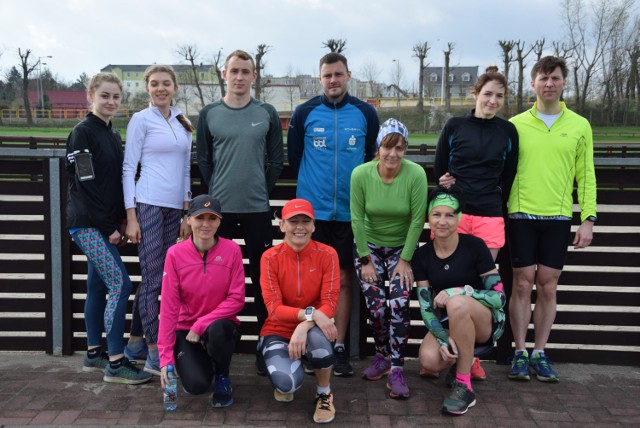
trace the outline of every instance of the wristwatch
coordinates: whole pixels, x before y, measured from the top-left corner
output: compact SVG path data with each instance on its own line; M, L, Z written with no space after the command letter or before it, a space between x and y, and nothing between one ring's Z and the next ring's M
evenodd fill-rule
M591 215L586 218L587 221L589 221L593 223L595 223L597 219L595 216Z
M362 266L365 266L369 264L370 260L370 256L368 255L363 257L362 257L358 259Z
M315 308L310 306L305 309L305 319L308 321L313 321L313 315L315 311Z
M188 211L187 209L183 209L182 211L182 215L183 217L187 217L188 215Z
M464 288L464 294L468 296L472 296L474 292L474 288L473 287L469 285L465 285Z

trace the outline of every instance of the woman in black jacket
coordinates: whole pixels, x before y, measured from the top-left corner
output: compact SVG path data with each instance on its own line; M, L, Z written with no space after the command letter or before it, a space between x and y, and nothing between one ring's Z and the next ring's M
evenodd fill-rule
M121 104L122 83L114 73L97 73L88 84L87 97L93 108L82 121L74 127L67 140L68 201L67 208L67 225L73 240L86 256L88 266L85 317L88 350L83 363L83 370L104 372L103 381L112 383L139 384L150 380L151 374L141 371L124 358L123 340L127 302L131 289L131 283L117 248L126 242L124 232L126 216L121 182L123 157L122 141L117 131L112 128L111 120ZM102 331L106 333L108 354L102 350Z

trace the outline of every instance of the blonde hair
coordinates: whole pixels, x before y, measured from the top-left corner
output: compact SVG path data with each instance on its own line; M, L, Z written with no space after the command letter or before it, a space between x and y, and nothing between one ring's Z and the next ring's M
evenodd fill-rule
M92 76L87 85L87 92L94 94L100 85L105 82L118 84L121 92L123 91L123 84L119 77L115 74L111 72L100 72Z

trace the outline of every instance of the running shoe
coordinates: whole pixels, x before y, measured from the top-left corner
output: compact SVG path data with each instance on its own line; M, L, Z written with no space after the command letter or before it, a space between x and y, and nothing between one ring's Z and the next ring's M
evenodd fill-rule
M391 370L390 376L389 374L386 387L390 390L389 395L391 398L398 399L405 399L410 397L410 391L406 383L403 372L403 369L399 367L396 367Z
M354 370L349 361L349 356L347 352L343 346L334 347L334 352L335 362L333 368L333 374L336 376L345 377L349 377L354 374Z
M215 377L215 388L213 393L211 397L210 405L214 408L224 408L229 406L233 404L232 387L231 382L228 376L217 374Z
M144 367L144 371L152 374L157 376L161 376L159 356L157 349L155 351L150 349L147 356Z
M108 366L109 362L108 355L106 352L102 351L100 354L93 358L91 358L85 353L83 360L83 371L88 372L104 372L105 368Z
M127 359L123 358L122 364L116 369L112 368L110 364L108 364L104 371L103 381L109 383L129 384L132 385L141 384L147 382L152 379L152 374L146 372L138 368Z
M536 375L536 377L539 381L552 383L559 382L559 378L558 374L552 367L553 362L543 353L540 353L531 357L529 365Z
M449 396L444 399L442 407L442 412L454 415L461 415L467 412L468 409L476 405L475 393L467 388L467 386L461 383L456 381Z
M528 355L521 351L518 351L512 358L512 363L511 368L508 374L509 379L525 381L530 381L529 368L529 360Z
M267 375L267 371L263 356L261 352L260 351L256 351L255 368L256 366L256 374L260 376L265 376Z
M369 380L378 380L389 373L391 366L390 361L380 354L376 354L371 364L362 374L362 378Z
M474 380L485 380L486 378L486 374L485 370L481 367L479 358L475 357L473 361L473 363L470 370L471 379Z
M137 341L128 341L128 342L124 349L124 354L126 358L130 361L145 361L147 358L148 350L148 346L144 340Z
M307 357L305 353L301 358L301 363L303 367L305 374L313 376L315 376L315 371Z
M430 370L426 368L422 367L421 367L419 371L419 376L425 378L430 378L435 379L439 378L439 372Z
M335 415L336 411L333 402L333 396L330 391L325 394L316 394L316 407L313 418L314 422L319 423L327 423L331 422L335 419Z
M276 401L281 402L290 402L294 400L294 393L285 393L281 392L276 388L274 388L274 397Z

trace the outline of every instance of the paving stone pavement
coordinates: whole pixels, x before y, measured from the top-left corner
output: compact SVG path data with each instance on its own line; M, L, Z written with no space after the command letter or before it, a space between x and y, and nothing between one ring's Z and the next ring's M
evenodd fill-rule
M82 354L60 357L28 352L1 352L0 357L0 426L146 426L151 425L182 426L302 427L315 425L312 420L315 378L308 376L292 403L275 402L268 378L255 375L253 355L235 355L232 364L231 377L234 387L235 404L226 409L209 408L209 395L193 396L180 393L177 412L164 413L159 379L155 377L150 383L138 386L105 384L100 373L86 373L82 371ZM388 398L384 380L374 382L362 380L358 375L370 362L369 358L353 362L357 375L351 378L332 378L332 384L337 412L333 425L344 427L371 427L476 426L535 427L558 426L577 427L640 426L640 367L569 364L556 364L562 380L557 384L545 384L534 379L529 382L516 382L506 379L507 366L501 366L489 361L482 362L488 376L487 380L474 383L478 403L466 415L457 417L441 415L440 406L447 389L444 385L444 374L437 381L418 377L418 361L408 360L405 367L406 378L412 393L411 399L401 401Z

